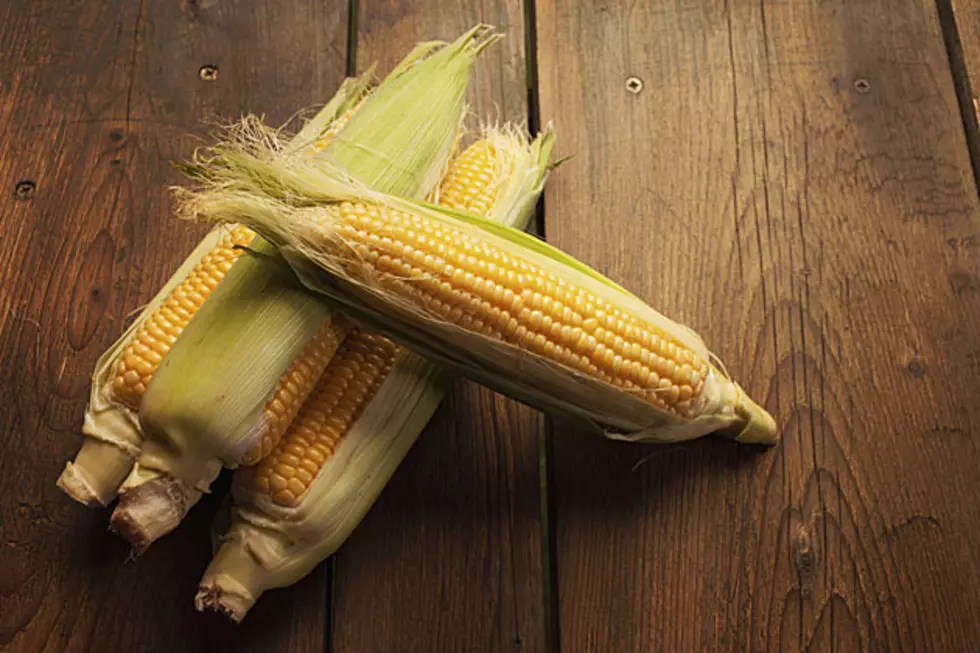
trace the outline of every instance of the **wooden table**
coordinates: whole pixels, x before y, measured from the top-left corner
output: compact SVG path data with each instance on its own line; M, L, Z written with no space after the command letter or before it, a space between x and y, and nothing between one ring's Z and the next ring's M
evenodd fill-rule
M742 0L556 1L320 0L8 1L0 9L0 649L11 652L429 651L952 651L980 651L980 326L980 215L975 170L980 141L970 93L971 71L980 69L980 4L968 0ZM81 508L59 492L53 481L77 447L91 368L130 314L150 298L205 230L170 219L167 188L181 180L169 162L188 156L211 120L257 112L276 123L329 97L345 74L378 62L384 72L419 39L453 37L478 20L496 25L509 36L478 64L470 100L478 112L538 124L555 121L559 156L574 155L549 182L539 232L695 329L780 423L782 443L760 452L712 438L671 448L604 442L466 382L460 381L368 516L340 552L297 586L267 594L239 628L193 610L192 596L209 556L208 531L220 497L207 498L177 531L136 561L106 527L108 512Z

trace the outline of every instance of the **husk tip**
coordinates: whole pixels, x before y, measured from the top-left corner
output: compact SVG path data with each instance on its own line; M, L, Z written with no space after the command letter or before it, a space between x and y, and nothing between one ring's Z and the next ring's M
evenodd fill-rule
M537 163L540 167L549 171L555 168L569 157L556 162L550 162L551 155L555 144L556 136L552 123L550 121L538 134L535 138L532 145L535 159Z
M504 38L504 34L497 32L493 26L485 23L478 23L463 33L448 45L449 50L455 53L463 52L474 58L495 43Z
M736 411L744 420L744 426L735 438L739 443L751 444L774 445L779 441L779 434L777 425L772 415L752 400L741 387L735 384L740 394L739 402L736 407Z

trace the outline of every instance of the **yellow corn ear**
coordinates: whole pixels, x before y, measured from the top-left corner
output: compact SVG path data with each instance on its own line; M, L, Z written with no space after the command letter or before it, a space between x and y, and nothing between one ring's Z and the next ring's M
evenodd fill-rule
M571 416L611 439L674 443L725 430L741 442L772 443L778 438L774 419L721 371L700 336L687 326L674 322L591 268L535 238L494 221L415 201L370 191L327 171L288 196L243 204L216 188L182 205L182 215L208 215L217 221L241 219L277 245L304 285L329 297L359 322L464 375L547 412ZM322 194L327 188L335 201L304 207L304 193Z
M434 364L411 354L383 336L357 328L350 333L279 446L255 468L237 470L234 477L232 523L202 580L196 603L198 609L216 609L239 621L265 589L287 585L300 578L343 543L369 508L442 399L450 377ZM548 131L531 145L514 130L491 129L453 161L438 189L439 202L458 211L477 210L495 216L521 227L529 220L547 174L552 138Z
M158 368L190 320L254 238L255 233L240 224L213 230L206 236L120 338L100 357L93 375L89 403L85 412L82 431L86 437L74 461L68 463L56 484L70 496L85 505L104 506L113 500L141 452L143 436L138 420L138 412L147 386ZM301 152L311 152L310 141L321 133L320 141L331 138L367 91L369 76L346 80L332 100L304 127L290 146Z
M274 396L283 373L314 335L327 327L339 342L348 326L323 303L297 283L291 272L276 259L275 250L260 238L251 246L254 255L241 258L171 350L145 392L139 420L147 436L139 461L123 486L120 501L109 523L140 551L176 526L223 466L232 468L259 459L264 450L274 447L280 431L271 429L263 409ZM315 136L309 141L314 152L297 152L279 142L280 135L251 117L229 132L240 139L218 144L186 168L204 182L220 183L231 194L244 195L249 187L267 188L328 169L381 191L422 198L428 195L438 182L457 141L472 64L480 52L497 38L485 28L477 27L450 44L420 46L360 104L335 137L319 152ZM215 164L232 166L270 144L276 149L244 177L230 178ZM290 393L297 406L306 398L318 370L312 369L299 393Z

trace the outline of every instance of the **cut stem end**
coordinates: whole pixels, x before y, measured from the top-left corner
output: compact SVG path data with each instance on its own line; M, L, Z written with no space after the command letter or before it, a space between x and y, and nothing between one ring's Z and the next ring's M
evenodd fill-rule
M238 624L264 591L266 586L263 582L266 572L239 538L231 538L222 543L202 579L195 600L195 606L198 611L211 610L219 612Z
M123 491L118 504L110 519L110 529L128 541L137 554L143 553L152 543L174 530L183 518L194 501L196 493L174 477L168 474L164 474L143 484Z
M133 466L134 460L131 456L117 446L92 438L86 438L78 454L73 462L68 462L57 482L58 487L76 501L90 507L105 507L115 499L123 482Z

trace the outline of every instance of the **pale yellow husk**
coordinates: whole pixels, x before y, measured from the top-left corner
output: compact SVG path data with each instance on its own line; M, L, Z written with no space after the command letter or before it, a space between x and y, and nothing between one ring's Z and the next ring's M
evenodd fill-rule
M220 538L220 546L202 579L195 603L198 609L217 609L236 621L240 621L265 590L289 586L307 575L314 567L340 547L370 508L444 397L450 377L442 368L418 356L405 355L394 367L365 412L355 423L322 468L298 507L286 509L261 496L243 496L239 487L235 488L231 528Z
M114 511L111 524L139 550L175 527L223 466L234 468L263 429L262 410L275 390L283 371L332 317L326 305L300 285L265 242L255 242L250 255L241 259L185 330L146 390L139 419L148 439L138 463L124 485L119 507ZM428 43L418 47L360 104L356 112L322 151L290 147L284 135L250 116L228 131L228 138L199 155L186 168L205 185L288 198L290 184L304 182L322 168L343 171L343 176L386 192L425 198L436 186L456 146L465 109L464 99L475 58L498 38L485 26L477 26L452 43ZM230 177L223 171L243 160L261 162L238 177ZM161 519L159 510L149 510L136 503L167 505L170 517ZM300 135L315 144L315 134Z
M355 319L416 351L492 388L545 411L578 418L582 425L614 439L654 442L677 442L725 430L741 442L772 443L778 438L774 419L716 366L711 366L691 417L669 413L633 393L539 355L523 347L460 328L386 290L331 227L331 212L307 205L313 196L318 204L346 201L374 204L437 221L527 261L662 330L706 361L714 358L698 334L685 325L674 322L594 270L531 236L491 221L419 202L376 192L344 177L328 166L290 187L289 197L266 193L261 197L216 189L183 202L180 213L185 217L205 214L216 220L241 219L274 242L304 284L328 297ZM365 269L356 276L349 271Z
M74 461L66 463L66 467L57 482L59 487L79 502L94 506L105 506L115 498L118 489L141 451L142 434L135 411L113 400L111 393L111 378L118 358L132 337L172 291L215 244L228 228L222 225L208 233L116 342L98 360L92 378L89 401L84 414L82 432L85 437L81 448Z
M197 609L214 609L239 622L264 591L294 584L343 544L370 508L442 400L452 378L450 373L427 359L403 350L380 388L344 436L312 482L309 489L296 506L282 506L237 477L232 487L235 505L231 511L231 524L201 582L196 602ZM500 183L488 217L517 228L524 228L532 216L547 176L554 135L549 127L531 144L513 126L487 128L481 136L493 143L497 153L495 183Z
M230 227L222 226L208 233L118 339L97 361L90 387L90 398L84 414L82 432L85 437L75 460L68 462L56 484L76 501L91 506L105 506L115 499L123 482L132 469L142 450L143 434L136 411L114 399L111 390L111 382L117 360L135 334ZM360 101L368 89L370 75L366 74L358 78L346 79L332 99L310 120L305 124L290 145L294 152L310 154L316 151L308 146L315 135L329 129L336 120Z

